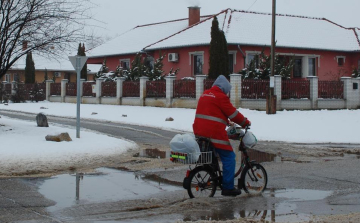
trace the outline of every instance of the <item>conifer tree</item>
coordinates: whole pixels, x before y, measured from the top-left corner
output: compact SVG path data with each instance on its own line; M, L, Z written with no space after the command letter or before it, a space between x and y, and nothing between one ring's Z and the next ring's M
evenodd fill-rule
M109 71L109 70L106 64L106 57L103 61L102 65L100 69L97 74L94 75L94 80L103 76L103 73L108 73Z
M149 80L160 80L164 79L163 74L164 73L163 68L163 60L165 56L166 55L160 55L160 57L155 61L153 69L148 73Z
M34 62L32 58L32 54L30 51L27 55L26 59L25 74L25 83L35 83L35 66Z
M47 70L45 67L44 76L44 84L46 81L47 80L49 79Z
M87 63L85 63L82 69L80 74L80 78L83 79L87 80ZM85 49L85 47L84 42L82 46L81 47L81 43L79 43L78 51L77 55L82 56L86 56Z
M139 53L137 53L134 59L131 64L131 68L130 69L127 77L125 78L128 80L135 81L139 80L140 77L144 75L146 69L143 63L142 62L141 54Z
M227 43L224 32L219 29L219 24L217 18L218 17L214 17L212 24L211 31L211 38L210 47L209 54L210 52L209 63L209 70L208 75L210 79L216 79L220 74L224 75L228 77L229 73L229 68Z
M222 56L221 65L221 74L222 74L228 78L229 78L230 71L229 68L229 55L227 45L227 41L225 35L223 31L220 31L221 36L222 40L222 47L221 58Z

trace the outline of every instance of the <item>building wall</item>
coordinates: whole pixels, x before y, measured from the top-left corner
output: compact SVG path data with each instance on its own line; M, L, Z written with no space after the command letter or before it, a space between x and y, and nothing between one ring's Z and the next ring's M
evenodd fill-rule
M62 72L51 71L47 71L48 75L48 79L52 79L56 72L57 74L55 78L55 83L60 83L62 79L65 79L66 74L70 74L70 82L76 82L76 73L74 72L66 72L62 71ZM10 74L10 82L14 81L14 77L17 73L19 77L19 82L25 82L25 71L23 70L10 70L6 73L9 74ZM38 83L43 83L45 78L45 71L43 70L36 70L35 73L35 81ZM5 77L4 75L1 79L1 81L5 81Z
M339 80L340 77L345 76L350 77L352 73L353 67L358 67L358 61L360 58L360 53L338 52L334 51L316 50L297 49L287 48L281 48L276 48L276 53L290 56L293 55L307 56L312 57L316 57L316 74L319 78L319 80ZM270 47L264 47L244 46L240 46L245 55L250 52L261 52L264 48L264 52L266 55L270 55ZM241 62L235 67L240 70L244 67L244 59L241 55L241 57L237 57L238 62ZM343 66L338 66L337 59L340 55L345 57L345 62ZM307 75L305 70L303 77L304 79Z
M290 56L288 57L298 56L303 59L302 72L302 78L306 78L308 75L308 71L307 58L315 58L316 68L316 74L319 78L319 80L339 80L340 77L346 76L350 77L354 67L359 68L360 62L360 53L356 52L352 53L348 52L340 52L320 50L295 49L291 48L281 48L276 48L276 53L281 55ZM166 55L163 61L163 70L167 75L172 67L174 71L175 69L180 68L176 79L180 79L184 77L194 77L193 60L193 54L203 54L202 74L207 74L209 69L209 46L196 46L194 47L188 47L158 50L151 52L146 52L150 55L153 56L155 61L161 55ZM240 72L246 65L246 58L249 53L260 52L264 49L265 55L270 55L270 47L250 46L245 46L229 45L228 47L229 53L234 54L234 73ZM130 55L112 56L106 57L106 64L109 68L110 71L115 71L117 67L122 59L129 59L131 64L135 57L135 53ZM177 62L170 62L168 59L168 53L176 53L180 56ZM102 64L104 57L99 58L89 58L88 63L91 64ZM344 57L345 59L343 66L339 66L337 59L339 57ZM144 52L143 57L147 55Z
M180 79L184 77L194 77L193 65L194 63L193 59L195 54L203 55L203 64L202 68L203 74L207 74L209 69L209 46L199 46L195 47L179 48L170 49L158 50L153 53L154 57L155 58L159 58L160 52L163 56L165 54L166 56L163 61L164 64L163 69L166 73L169 73L170 69L173 68L173 70L180 68L179 73L178 71L177 79ZM168 54L171 53L178 53L179 57L178 62L169 62L168 59Z

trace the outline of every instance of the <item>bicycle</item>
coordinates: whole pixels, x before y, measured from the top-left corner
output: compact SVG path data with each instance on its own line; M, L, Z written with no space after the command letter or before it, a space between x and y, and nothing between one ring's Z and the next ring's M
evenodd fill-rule
M219 164L218 157L209 139L198 137L197 141L200 147L201 153L194 169L191 169L191 165L187 171L186 176L183 181L183 186L187 191L190 198L201 197L212 197L215 195L217 187L222 188L222 172ZM238 189L243 189L246 193L253 194L257 194L262 192L266 189L268 178L265 168L254 160L250 160L247 150L242 142L243 137L248 133L249 126L246 126L244 135L239 135L240 144L238 148L242 153L241 166L235 174L236 179L239 175L238 182ZM185 164L190 164L192 163L188 154L171 153L171 160L174 162L181 162Z

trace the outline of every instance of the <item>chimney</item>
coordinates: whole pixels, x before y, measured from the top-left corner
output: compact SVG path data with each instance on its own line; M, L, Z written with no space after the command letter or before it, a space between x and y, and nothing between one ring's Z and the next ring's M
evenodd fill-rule
M188 7L189 9L189 26L193 25L194 24L199 22L200 20L200 7L194 6L190 7Z
M23 51L27 50L28 46L28 41L23 41L22 44L22 49Z

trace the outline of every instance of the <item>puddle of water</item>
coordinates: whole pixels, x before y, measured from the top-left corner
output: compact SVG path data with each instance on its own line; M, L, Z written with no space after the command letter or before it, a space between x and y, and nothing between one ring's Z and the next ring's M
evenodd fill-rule
M230 202L220 209L215 211L210 214L197 216L184 216L183 221L208 220L215 220L219 221L239 219L263 220L273 222L294 222L309 221L313 219L313 215L306 213L297 212L297 202L301 202L322 200L331 195L332 191L307 190L297 189L282 189L280 190L267 190L262 195L253 197L249 196L240 197L238 201ZM258 208L263 207L265 208Z
M39 192L47 198L52 200L57 203L55 206L49 207L48 211L52 211L72 206L77 204L99 202L136 199L165 191L172 191L179 190L179 187L169 185L144 179L143 176L132 173L106 168L98 168L96 174L66 174L60 175L46 179L39 188Z
M305 189L287 189L289 190L283 189L285 190L276 190L276 192L269 192L270 196L272 196L272 194L276 197L289 199L289 201L307 201L322 200L331 195L332 191L309 190Z

